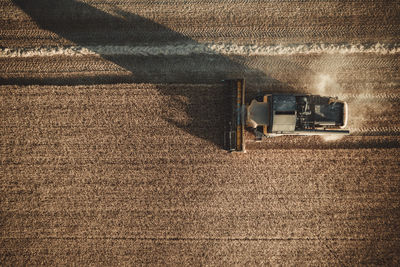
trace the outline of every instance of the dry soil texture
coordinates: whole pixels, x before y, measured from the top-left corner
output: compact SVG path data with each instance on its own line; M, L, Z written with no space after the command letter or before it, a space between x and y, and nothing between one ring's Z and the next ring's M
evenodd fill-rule
M121 264L176 265L398 265L400 261L400 60L400 5L399 1L161 1L1 0L0 5L0 83L1 123L0 228L0 265L117 265ZM317 137L280 137L255 143L249 134L246 154L228 154L222 148L223 125L226 120L228 88L219 80L240 77L247 78L248 99L260 92L302 92L337 96L349 102L351 135L338 140L324 140Z

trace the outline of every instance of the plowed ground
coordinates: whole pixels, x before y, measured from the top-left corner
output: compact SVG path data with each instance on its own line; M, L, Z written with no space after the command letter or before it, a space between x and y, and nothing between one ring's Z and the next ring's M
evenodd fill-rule
M294 265L398 265L400 260L400 118L400 54L349 53L345 54L261 55L194 55L151 56L111 55L0 57L1 148L0 191L0 264L5 265L96 265L138 264L255 265L265 264ZM99 45L150 45L214 42L257 45L313 43L378 43L395 44L400 36L399 1L297 1L222 1L215 3L208 1L86 1L78 2L63 0L51 8L46 0L38 0L31 4L17 0L0 2L0 48L28 48ZM335 95L349 102L351 135L335 141L327 141L317 137L278 137L255 143L249 133L246 142L248 150L245 154L226 153L222 148L223 127L226 119L228 89L220 79L246 77L248 100L260 92L296 92Z

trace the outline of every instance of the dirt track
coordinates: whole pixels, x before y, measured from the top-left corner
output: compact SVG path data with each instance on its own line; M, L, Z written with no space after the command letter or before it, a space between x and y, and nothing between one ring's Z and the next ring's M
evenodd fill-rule
M0 261L3 265L28 264L46 264L115 265L123 263L221 265L233 264L334 265L398 265L400 260L400 160L400 65L398 47L400 32L400 5L398 1L352 1L346 4L334 1L309 2L277 1L262 3L255 1L227 2L195 1L189 4L176 1L148 4L137 1L62 1L53 9L46 0L38 0L32 5L16 0L0 2L0 35L1 171L0 181L1 229ZM349 102L351 135L336 141L325 141L316 137L277 137L257 144L248 137L246 154L229 154L221 149L227 88L220 79L246 77L249 98L259 92L303 92L336 95ZM203 47L205 43L229 47L232 43L252 50L236 50L231 53L216 52L210 48L188 54L150 55L101 53L105 47L153 47L153 52L166 45ZM315 53L310 44L323 44L346 48L353 44L356 48L348 52L329 52L323 47ZM245 54L278 44L282 46L282 54ZM57 55L41 53L12 56L6 53L6 48L15 51L62 51ZM99 46L86 55L62 54L72 46L82 49ZM385 49L366 53L368 47L382 43ZM285 54L301 44L307 44L303 51Z

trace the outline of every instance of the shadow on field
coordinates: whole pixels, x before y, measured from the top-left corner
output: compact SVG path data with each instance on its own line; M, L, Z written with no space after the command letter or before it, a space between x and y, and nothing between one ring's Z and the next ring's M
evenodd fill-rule
M114 10L114 16L84 3L72 0L34 0L13 0L13 2L34 20L40 28L50 31L80 46L88 47L106 60L115 64L133 74L124 76L102 76L67 78L45 78L41 79L23 78L8 79L2 83L15 84L75 85L82 84L127 83L164 83L215 84L224 79L247 78L248 99L254 97L258 90L255 85L260 84L270 84L279 89L286 92L295 90L286 84L266 76L265 71L247 66L245 57L229 57L218 54L212 51L202 54L154 56L149 55L141 56L134 56L102 54L102 50L94 46L159 46L171 44L197 45L196 41L180 33L174 31L143 17L120 10ZM184 108L192 124L184 125L169 118L165 119L192 134L209 141L219 146L223 146L223 125L226 120L223 116L215 114L223 114L226 110L226 105L224 101L231 92L223 86L216 86L215 90L205 90L198 92L191 90L167 90L159 89L161 93L174 99L185 98L189 104ZM210 126L211 119L214 126Z

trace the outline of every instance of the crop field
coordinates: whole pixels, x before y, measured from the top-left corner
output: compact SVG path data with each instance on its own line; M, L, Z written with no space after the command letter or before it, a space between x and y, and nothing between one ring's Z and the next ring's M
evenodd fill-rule
M400 265L400 1L335 1L177 0L162 1L112 0L0 0L0 266L37 265L85 265L98 266L131 265L345 265ZM310 93L337 97L348 102L350 135L339 139L331 137L278 137L256 142L250 133L246 134L247 153L227 153L223 148L223 132L227 117L229 89L221 79L246 78L247 101L260 93Z

